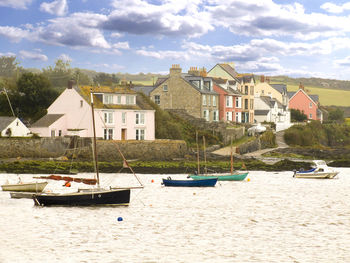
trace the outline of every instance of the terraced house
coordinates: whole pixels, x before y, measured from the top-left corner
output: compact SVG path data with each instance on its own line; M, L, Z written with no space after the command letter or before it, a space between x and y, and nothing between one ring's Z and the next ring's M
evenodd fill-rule
M182 70L179 65L172 65L168 76L164 78L159 78L155 84L154 88L150 93L151 99L163 109L166 110L173 109L180 110L184 110L189 114L197 118L202 118L209 122L215 121L219 121L219 106L218 95L213 88L213 81L211 77L207 77L206 70L200 70L195 67L191 67L188 73L182 73Z
M255 80L253 74L238 74L235 69L233 63L220 63L222 64L217 64L208 72L208 76L213 77L225 79L237 82L237 89L242 95L242 106L241 119L242 123L254 123L254 98Z
M31 131L38 134L42 137L71 136L74 135L82 137L93 137L92 120L91 98L90 94L93 93L94 103L94 112L96 131L96 137L108 140L155 140L155 120L154 115L155 111L134 91L130 89L130 85L120 85L116 87L107 87L73 86L71 83L54 102L49 107L45 116L32 125Z

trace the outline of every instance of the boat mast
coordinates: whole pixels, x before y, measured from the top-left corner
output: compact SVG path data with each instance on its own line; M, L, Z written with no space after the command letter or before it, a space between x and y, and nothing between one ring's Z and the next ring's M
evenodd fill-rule
M94 113L93 96L92 89L90 90L91 100L91 106L92 114L93 132L93 136L94 134L93 141L93 149L94 161L96 173L97 179L97 187L100 188L99 172L98 165L98 161L96 143L96 137L95 122Z
M205 136L203 136L203 144L204 158L205 167L204 168L204 173L207 174L207 168L206 153L206 147Z
M232 142L232 138L231 140L231 147L230 148L231 152L230 150L231 156L231 166L230 173L233 174L233 151Z
M199 151L198 136L198 132L196 129L196 137L197 151L197 173L199 176L200 172L200 168L199 157Z
M9 98L7 92L6 88L4 87L3 89L7 99L10 107L11 109L11 111L14 117L16 117L13 109Z

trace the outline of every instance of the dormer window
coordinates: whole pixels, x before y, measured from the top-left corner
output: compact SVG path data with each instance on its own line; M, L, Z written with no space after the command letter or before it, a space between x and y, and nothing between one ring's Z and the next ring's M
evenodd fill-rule
M166 92L168 91L168 86L167 85L163 85L163 91Z
M106 104L113 104L113 95L109 94L104 94L103 99L103 103Z
M126 98L126 103L127 105L131 105L135 104L135 99L134 101L135 96L131 95L127 95Z
M117 98L117 104L121 104L121 95L118 95Z

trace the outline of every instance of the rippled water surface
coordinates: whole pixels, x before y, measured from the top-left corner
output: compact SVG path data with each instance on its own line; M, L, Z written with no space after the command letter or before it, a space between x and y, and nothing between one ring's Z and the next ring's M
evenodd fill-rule
M213 188L170 188L161 186L161 178L168 175L139 175L146 187L142 190L132 190L131 204L127 207L36 207L31 199L11 199L8 192L0 192L0 262L313 262L350 262L350 169L341 168L337 180L294 179L291 172L274 173L253 171L245 182L221 182ZM137 185L137 181L129 175L120 175L102 174L102 184L122 185ZM62 182L50 181L46 189L50 191L71 191L81 186L74 182L71 189L63 189ZM0 184L17 180L15 174L0 174ZM30 181L32 175L21 175L23 181ZM185 178L185 175L170 175L174 178ZM124 221L117 221L118 217L122 217Z

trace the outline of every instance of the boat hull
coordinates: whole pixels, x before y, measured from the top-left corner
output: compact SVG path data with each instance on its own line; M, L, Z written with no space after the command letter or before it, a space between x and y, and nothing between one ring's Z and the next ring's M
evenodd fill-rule
M100 191L80 192L65 194L34 194L33 198L35 205L46 206L84 206L107 205L128 205L130 201L130 189L125 189L121 190L112 190Z
M296 178L301 178L318 179L332 179L339 173L337 172L326 172L324 173L297 173L293 176Z
M164 187L165 186L176 187L214 187L218 179L217 178L213 178L198 180L180 180L166 179L162 178Z
M218 178L218 181L240 181L245 180L248 174L248 172L246 173L235 174L219 175L197 175L193 174L188 177L192 178L194 180L198 180L214 178Z
M22 192L42 192L48 183L46 182L41 182L39 183L32 183L14 184L1 185L3 191Z

